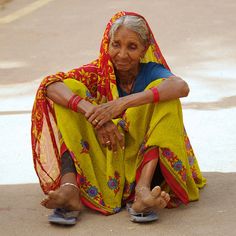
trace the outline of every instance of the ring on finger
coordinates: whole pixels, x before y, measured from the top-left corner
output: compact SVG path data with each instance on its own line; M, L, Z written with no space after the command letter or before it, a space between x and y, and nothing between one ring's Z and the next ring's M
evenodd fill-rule
M96 119L93 120L97 123L100 122Z
M106 144L110 144L112 142L108 140L106 143Z

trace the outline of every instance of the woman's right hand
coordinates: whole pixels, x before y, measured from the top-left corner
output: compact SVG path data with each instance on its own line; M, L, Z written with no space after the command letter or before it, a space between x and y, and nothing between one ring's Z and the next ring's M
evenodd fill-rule
M116 152L118 148L117 144L119 144L121 148L125 149L124 148L124 137L123 133L120 133L116 125L110 120L109 120L99 128L96 128L95 131L97 134L98 139L101 145L108 148L108 149L114 151L112 152ZM92 104L87 101L83 100L81 100L78 105L78 110L84 114L86 110L86 112L92 112L96 106ZM90 124L94 125L93 123Z
M120 133L117 127L112 121L107 121L103 126L98 129L96 129L97 136L99 141L102 146L106 147L114 152L116 152L118 148L117 144L119 144L122 149L124 149L125 148L124 137L123 133Z

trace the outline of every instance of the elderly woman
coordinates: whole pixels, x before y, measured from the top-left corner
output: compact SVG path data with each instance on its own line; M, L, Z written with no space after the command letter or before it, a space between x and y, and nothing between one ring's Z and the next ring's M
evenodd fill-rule
M99 58L91 63L66 73L61 72L55 75L46 77L41 84L37 93L32 113L32 145L35 168L43 191L49 196L40 203L47 208L54 209L54 214L49 217L50 222L66 224L74 224L82 204L107 215L119 212L122 206L127 205L132 220L138 222L157 220L155 210L167 207L176 207L182 203L186 204L199 198L199 189L205 185L205 180L201 174L191 146L183 125L181 105L179 99L188 95L189 89L185 81L171 73L148 25L143 17L135 13L119 12L111 19L106 28L102 41Z

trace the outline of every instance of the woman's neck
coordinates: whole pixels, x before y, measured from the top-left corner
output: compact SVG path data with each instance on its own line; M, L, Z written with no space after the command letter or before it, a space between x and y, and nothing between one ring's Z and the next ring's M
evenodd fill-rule
M138 66L135 70L129 71L115 71L116 77L118 78L119 82L120 85L127 86L132 85L136 78L139 72L140 68L140 66Z
M119 85L122 90L129 94L132 93L133 88L134 90L135 81L140 69L140 66L137 66L139 67L135 70L129 71L122 72L124 71L116 71L115 73L118 80Z

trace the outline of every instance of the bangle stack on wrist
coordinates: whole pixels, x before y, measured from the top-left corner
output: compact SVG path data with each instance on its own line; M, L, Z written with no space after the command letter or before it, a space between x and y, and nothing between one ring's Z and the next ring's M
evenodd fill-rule
M77 95L73 95L69 100L67 106L68 108L76 112L78 112L78 104L83 98Z
M153 95L153 103L158 103L159 101L159 92L157 88L158 87L154 87L149 89L152 91Z

